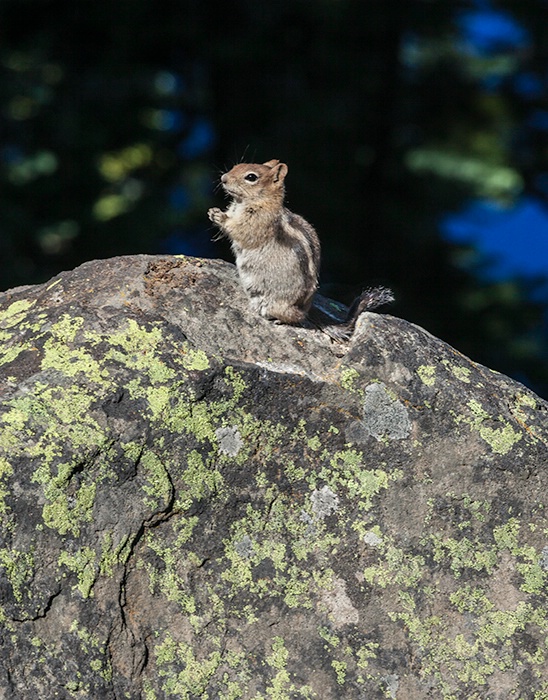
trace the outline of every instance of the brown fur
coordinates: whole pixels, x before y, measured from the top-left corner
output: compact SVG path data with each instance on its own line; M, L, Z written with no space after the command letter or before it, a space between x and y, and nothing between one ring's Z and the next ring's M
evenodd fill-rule
M209 209L208 216L231 241L239 274L244 288L250 299L251 306L263 316L282 323L297 324L304 320L317 288L320 257L320 243L312 225L283 207L284 193L284 181L288 170L287 165L275 159L262 164L238 164L220 178L222 185L232 201L225 213L217 208Z
M287 324L301 324L307 317L317 288L320 262L320 243L314 228L304 219L284 207L284 183L288 170L287 165L275 159L262 164L240 163L221 176L221 184L232 200L226 211L215 208L208 209L209 218L231 242L241 282L250 300L251 307L263 317ZM318 323L333 339L344 340L351 336L360 313L393 299L391 292L381 287L363 293L354 303L345 322L338 324Z

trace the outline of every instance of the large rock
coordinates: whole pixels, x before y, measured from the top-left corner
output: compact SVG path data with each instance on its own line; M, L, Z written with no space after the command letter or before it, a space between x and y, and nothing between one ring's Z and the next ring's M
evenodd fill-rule
M376 700L548 698L548 523L547 519L548 405L521 385L476 364L416 326L389 316L365 313L349 346L336 345L318 330L278 326L251 315L232 266L221 262L182 258L138 256L88 263L43 285L0 294L0 620L0 698L207 699L217 700L307 698Z

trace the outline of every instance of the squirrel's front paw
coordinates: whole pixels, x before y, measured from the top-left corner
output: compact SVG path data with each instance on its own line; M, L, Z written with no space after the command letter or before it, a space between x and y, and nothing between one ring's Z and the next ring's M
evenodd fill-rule
M208 210L208 218L214 223L220 226L226 221L226 215L220 208L215 207Z

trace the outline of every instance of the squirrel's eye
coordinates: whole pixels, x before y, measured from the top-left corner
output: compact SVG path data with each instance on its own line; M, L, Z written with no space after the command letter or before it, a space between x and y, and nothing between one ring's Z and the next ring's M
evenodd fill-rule
M248 173L244 178L245 180L250 182L254 182L258 180L258 176L254 173Z

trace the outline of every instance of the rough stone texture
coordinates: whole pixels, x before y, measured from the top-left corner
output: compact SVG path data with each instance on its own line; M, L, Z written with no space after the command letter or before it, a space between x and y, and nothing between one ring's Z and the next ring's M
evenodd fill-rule
M548 525L547 518L548 405L521 385L476 364L416 326L389 316L365 314L350 346L335 345L317 329L279 327L250 314L232 265L186 258L139 256L92 262L40 286L20 288L0 295L0 698L263 699L307 698L376 700L548 698Z

